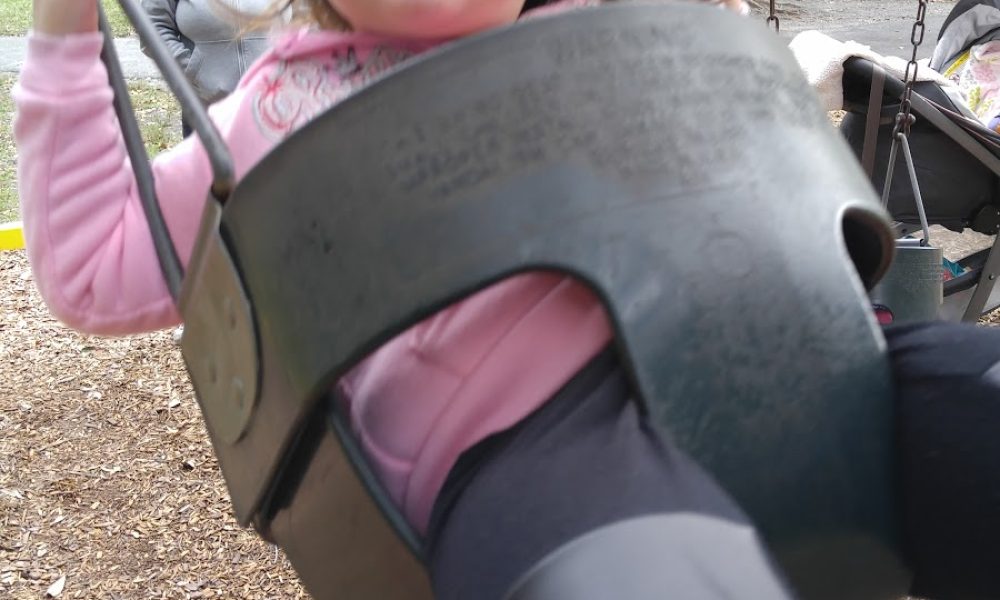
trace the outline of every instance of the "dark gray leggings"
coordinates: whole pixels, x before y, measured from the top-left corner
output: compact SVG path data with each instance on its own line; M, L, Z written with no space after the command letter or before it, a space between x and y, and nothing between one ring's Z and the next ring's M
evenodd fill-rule
M500 600L522 574L563 544L604 525L639 516L684 513L708 517L743 533L750 529L747 517L714 481L691 460L652 431L638 413L615 354L609 351L596 358L544 407L511 430L491 437L465 453L452 471L436 503L428 534L430 567L437 600ZM788 597L757 536L735 535L724 544L732 551L725 554L732 560L761 565L758 583L707 573L684 584L683 597L689 599L731 597L746 597L747 590L768 589L765 600Z
M512 429L489 438L464 454L450 475L435 506L428 534L429 560L437 597L441 600L500 600L524 572L561 545L605 524L647 514L689 512L735 524L749 523L739 508L695 463L648 428L639 416L614 353L607 352L598 357L543 408ZM1000 597L1000 329L937 323L891 327L885 331L897 386L897 447L906 551L915 573L914 595L944 600ZM706 590L686 590L686 597L746 597L746 588L727 590L724 575L705 582ZM772 567L759 573L762 581L779 577ZM748 547L745 552L766 555L764 548Z
M968 325L935 323L888 328L886 334L897 387L897 449L906 549L915 572L913 596L946 600L1000 598L1000 329Z

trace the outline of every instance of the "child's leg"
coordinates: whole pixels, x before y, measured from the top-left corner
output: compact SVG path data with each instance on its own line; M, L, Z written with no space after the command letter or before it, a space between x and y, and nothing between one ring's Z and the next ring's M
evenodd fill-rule
M913 594L934 598L1000 598L1000 329L944 323L891 327L886 331L898 392L898 434L904 526L908 552L917 570Z
M492 437L466 452L453 470L435 506L428 536L432 576L438 600L500 600L522 574L556 549L595 528L633 517L655 514L696 514L709 518L714 532L722 528L726 542L706 555L679 551L677 557L662 556L663 565L682 565L692 574L671 597L696 598L750 597L762 599L789 598L746 517L724 492L686 456L650 430L640 417L614 352L607 352L598 357L544 407L511 430Z

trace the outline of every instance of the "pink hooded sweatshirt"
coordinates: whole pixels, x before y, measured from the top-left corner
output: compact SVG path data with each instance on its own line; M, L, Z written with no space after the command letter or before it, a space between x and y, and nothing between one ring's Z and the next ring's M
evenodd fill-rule
M611 332L603 308L583 285L554 274L529 274L511 278L461 302L404 332L354 368L340 383L349 401L353 426L392 497L418 531L424 531L437 493L461 453L488 435L511 427L545 402L611 340ZM52 312L67 325L85 332L110 335L137 333L174 326L180 320L162 279L112 105L112 93L100 57L101 35L94 33L58 37L30 34L27 58L14 93L17 109L15 136L19 152L19 183L28 254L42 295ZM434 45L354 33L299 30L276 40L274 48L259 59L232 95L209 109L232 153L239 179L282 139L388 67ZM156 187L164 215L184 264L189 260L212 174L200 141L192 137L153 160ZM557 9L590 3L586 0L566 0ZM283 210L277 197L274 210Z

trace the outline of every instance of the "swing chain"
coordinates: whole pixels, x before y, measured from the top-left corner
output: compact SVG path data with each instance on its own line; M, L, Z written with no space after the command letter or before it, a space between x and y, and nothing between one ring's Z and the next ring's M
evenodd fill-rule
M773 25L775 33L779 33L780 29L780 21L777 15L776 8L776 0L769 0L769 15L766 20L767 25L769 26Z
M898 150L902 148L914 198L924 236L920 241L920 246L930 246L930 233L918 180L909 144L908 137L915 119L911 113L913 88L916 82L918 69L917 54L925 33L925 19L928 0L918 0L917 15L911 33L912 54L910 60L907 64L904 76L904 90L892 133L892 141L887 172L882 191L882 205L887 208Z
M894 129L894 135L902 131L907 136L910 132L910 128L914 120L911 114L912 107L911 102L913 88L917 80L918 65L917 60L917 54L920 46L923 42L925 33L925 20L928 0L918 0L918 7L916 19L913 25L911 33L912 54L910 60L907 64L904 76L904 90L899 111Z

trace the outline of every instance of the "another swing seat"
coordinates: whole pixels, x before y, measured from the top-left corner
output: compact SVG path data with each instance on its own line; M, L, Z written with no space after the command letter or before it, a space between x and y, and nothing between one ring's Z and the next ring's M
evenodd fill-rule
M909 578L899 550L893 468L893 399L885 346L864 292L884 274L893 253L888 221L848 148L829 126L788 50L765 28L711 7L681 4L615 5L520 23L425 55L344 101L289 138L243 179L224 208L210 200L180 306L186 322L184 354L237 515L283 548L316 598L403 600L429 597L420 540L386 498L329 389L357 361L399 332L457 300L511 274L538 269L569 273L590 285L609 309L626 372L650 418L707 469L748 513L795 590L803 598L891 599L905 595ZM649 528L613 525L532 572L512 597L549 600L609 598L607 583L624 576L639 595L620 598L689 597L647 560L623 564L622 547L658 554ZM731 118L731 99L739 98L745 120ZM616 560L570 564L604 555Z
M933 81L915 83L912 106L916 120L909 139L923 199L929 222L959 232L967 228L980 233L995 235L1000 225L1000 134L991 131L977 121L965 117L949 96ZM882 191L888 166L892 132L905 83L864 58L853 58L846 61L843 83L846 114L841 125L841 131L868 172L876 189ZM909 179L901 163L890 189L888 209L893 219L913 225L919 223ZM868 115L873 107L879 110L876 130L870 125Z
M912 95L912 112L916 119L909 138L916 173L929 223L960 232L967 228L980 233L996 236L1000 228L1000 136L973 119L964 116L948 95L935 82L917 82ZM840 128L877 191L883 190L890 154L891 136L905 84L867 59L853 58L846 61L843 83L846 114ZM995 284L1000 272L1000 239L998 235L991 247L962 258L957 264L965 272L944 283L944 301L938 315L947 320L977 321L982 314L1000 306L1000 293ZM896 232L902 236L918 229L919 220L910 180L900 159L890 190L887 209L897 223Z

